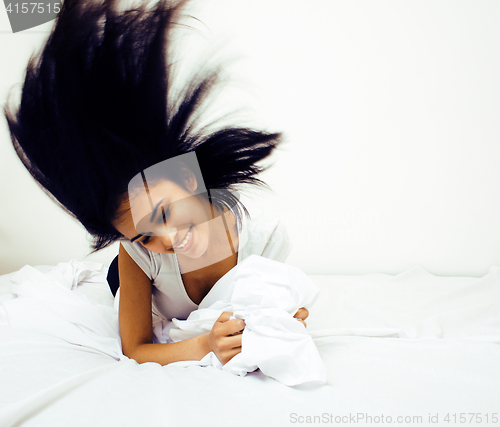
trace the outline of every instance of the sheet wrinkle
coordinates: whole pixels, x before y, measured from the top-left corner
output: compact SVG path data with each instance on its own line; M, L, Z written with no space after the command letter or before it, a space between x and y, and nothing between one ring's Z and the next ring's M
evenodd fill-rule
M74 260L67 263L61 263L44 274L30 266L25 266L11 277L13 299L0 301L0 318L12 328L30 330L59 338L73 344L91 348L119 360L126 359L122 352L118 326L118 316L113 307L98 303L92 303L87 296L78 294L78 286L91 283L100 283L107 287L105 276L105 270L101 264L86 262L78 262Z
M242 351L223 366L214 353L209 353L199 364L208 365L242 376L259 368L264 374L290 386L312 381L326 383L326 369L313 341L302 324L292 317L300 307L310 308L318 297L319 291L313 282L301 271L295 267L252 254L224 276L215 284L196 310L185 320L174 319L163 324L163 329L158 328L155 332L159 342L177 342L210 331L214 323L223 311L233 312L234 318L244 319L246 325L242 335Z

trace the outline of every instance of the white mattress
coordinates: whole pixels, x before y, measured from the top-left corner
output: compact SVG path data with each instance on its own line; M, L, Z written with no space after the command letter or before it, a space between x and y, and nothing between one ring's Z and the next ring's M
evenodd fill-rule
M242 377L211 367L168 365L163 367L154 363L139 364L125 357L120 360L94 348L75 344L42 331L36 318L15 329L0 318L0 426L156 426L160 425L187 426L279 426L321 424L346 424L369 425L385 423L415 425L496 425L500 422L500 267L492 267L484 278L436 277L417 267L396 276L379 274L359 276L311 276L322 292L306 323L328 371L328 383L323 386L311 384L288 387L258 372ZM113 307L113 300L102 273L100 281L80 284L71 293L86 296L92 305ZM0 301L12 299L10 275L0 276Z

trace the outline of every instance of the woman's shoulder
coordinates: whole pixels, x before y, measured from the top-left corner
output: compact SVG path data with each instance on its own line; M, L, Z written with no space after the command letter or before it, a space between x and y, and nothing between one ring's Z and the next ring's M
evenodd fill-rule
M167 254L160 254L152 252L139 243L126 240L121 242L122 245L129 255L151 280L154 280L159 274L163 264L165 264L162 259L162 255L169 255Z

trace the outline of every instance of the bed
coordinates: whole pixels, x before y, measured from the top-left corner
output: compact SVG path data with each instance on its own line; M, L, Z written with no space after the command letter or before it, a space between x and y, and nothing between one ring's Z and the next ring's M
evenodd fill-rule
M398 275L376 274L353 276L310 276L320 290L320 297L310 311L307 330L312 337L327 368L327 384L308 383L290 388L257 371L242 377L207 366L172 364L164 367L154 363L138 364L122 355L116 346L117 318L112 296L105 281L106 268L98 264L72 262L52 266L26 267L20 271L32 275L32 293L15 286L15 273L0 276L0 426L121 426L196 425L281 426L311 424L495 425L500 423L500 267L491 267L484 277L438 277L417 266ZM50 274L65 278L67 285L62 297L51 291L43 280ZM82 324L69 324L67 318L78 312L86 317ZM57 305L58 318L49 302ZM66 304L64 298L71 298L74 304ZM86 267L92 274L81 274Z

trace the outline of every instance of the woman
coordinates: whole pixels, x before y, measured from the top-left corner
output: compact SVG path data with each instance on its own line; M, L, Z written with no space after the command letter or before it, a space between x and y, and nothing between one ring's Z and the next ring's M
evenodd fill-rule
M16 111L7 104L5 112L16 152L34 178L56 202L79 221L94 238L93 250L97 251L118 240L122 241L118 256L120 293L119 308L120 332L124 354L140 362L152 361L165 364L180 360L198 360L212 350L224 364L241 350L242 320L230 319L230 313L223 313L209 333L177 343L162 344L153 342L153 323L151 312L160 318L187 317L220 277L251 253L283 261L289 251L286 234L279 223L265 225L245 218L247 211L232 191L242 184L264 185L256 176L262 169L257 163L271 154L278 144L280 135L241 127L223 127L210 132L214 125L201 127L203 105L217 80L218 70L195 75L183 91L174 98L171 91L172 77L168 60L168 39L183 2L172 7L163 0L151 6L143 4L135 10L119 11L115 1L99 2L66 0L57 18L52 32L41 53L31 58L27 69L20 106ZM249 244L242 256L241 233L245 220ZM308 311L300 308L295 317L305 320Z

